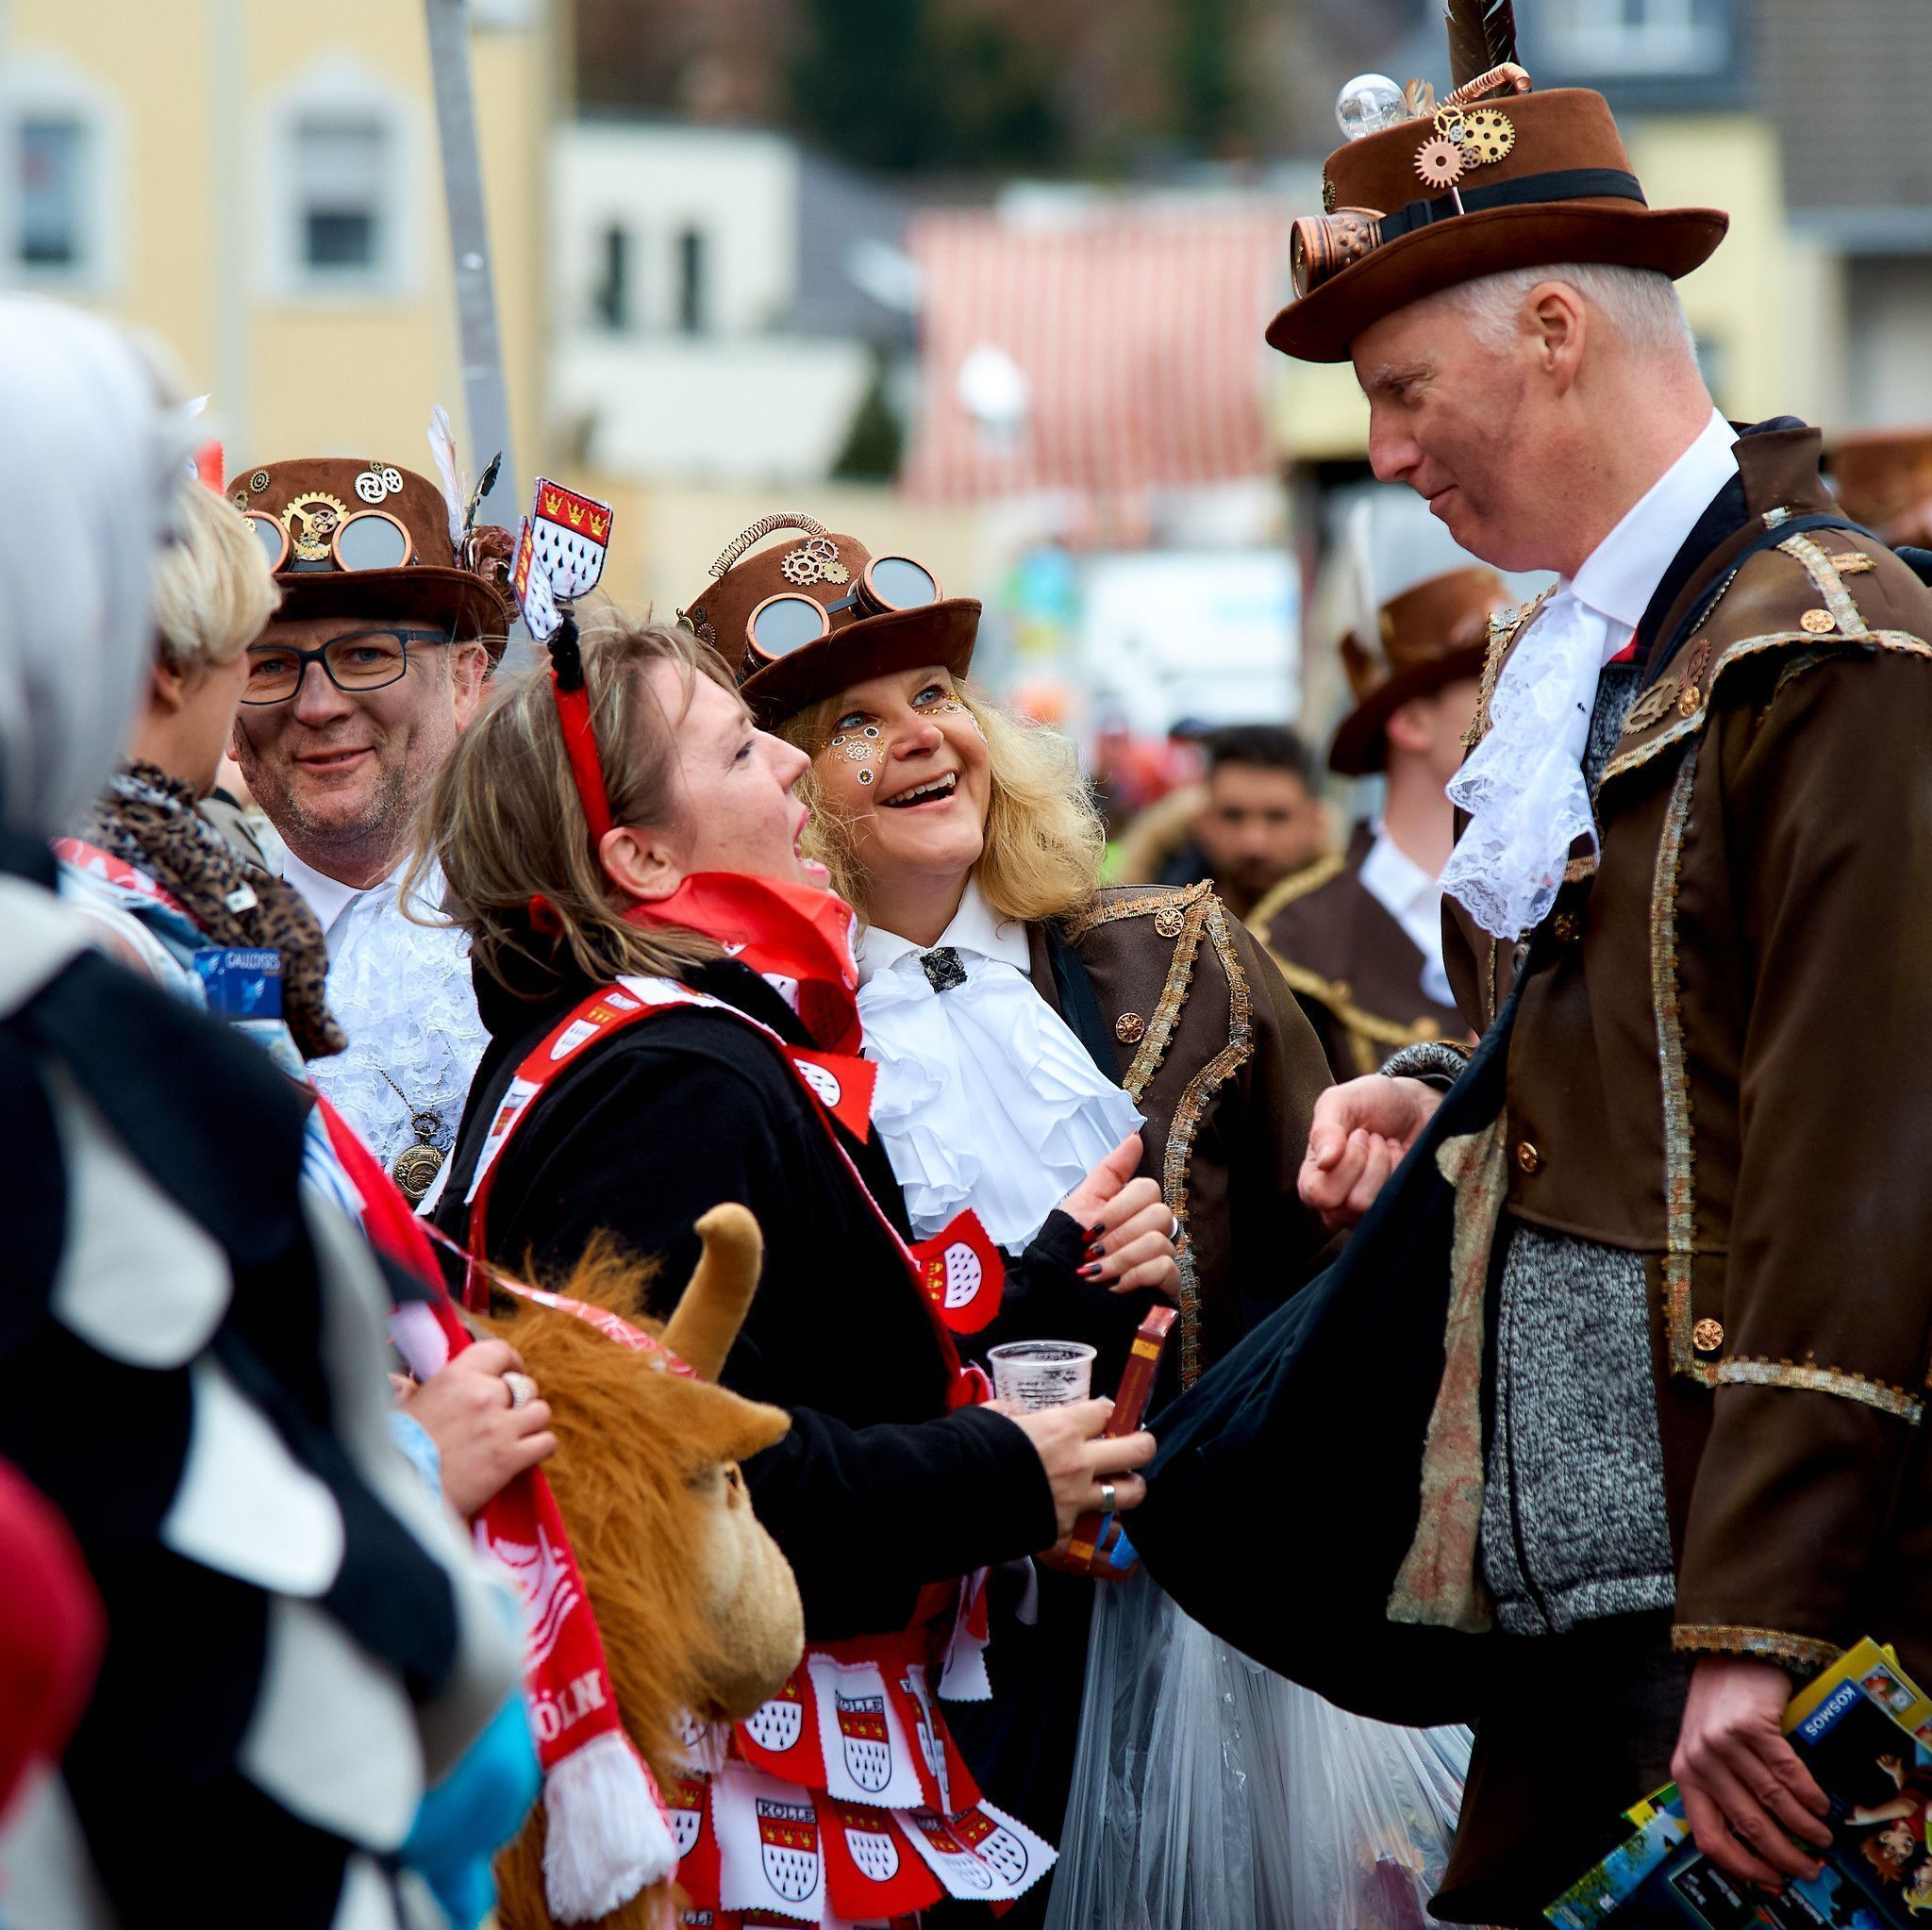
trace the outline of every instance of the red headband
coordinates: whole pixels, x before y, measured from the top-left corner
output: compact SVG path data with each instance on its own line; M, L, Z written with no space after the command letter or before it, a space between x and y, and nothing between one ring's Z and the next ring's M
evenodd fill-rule
M575 617L566 614L549 645L553 696L575 788L594 849L613 824L606 783L596 744Z

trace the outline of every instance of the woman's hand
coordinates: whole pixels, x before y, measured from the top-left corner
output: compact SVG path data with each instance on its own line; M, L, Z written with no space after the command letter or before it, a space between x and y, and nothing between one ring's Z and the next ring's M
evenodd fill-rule
M468 1521L513 1477L554 1455L557 1445L548 1405L533 1395L520 1406L514 1404L512 1387L506 1374L523 1374L523 1363L513 1348L501 1339L485 1339L458 1353L441 1371L406 1393L397 1404L429 1433L439 1451L444 1496L452 1506Z
M1374 1074L1325 1090L1317 1099L1307 1155L1299 1175L1299 1195L1331 1232L1352 1227L1368 1212L1384 1184L1440 1106L1442 1094L1419 1080Z
M1101 1491L1104 1481L1112 1488L1112 1510L1122 1513L1139 1505L1145 1493L1145 1482L1130 1471L1143 1467L1155 1453L1155 1439L1144 1430L1114 1439L1099 1438L1114 1406L1103 1397L1010 1417L1034 1444L1052 1487L1058 1536L1064 1539L1081 1514L1107 1506L1108 1498Z
M1083 1226L1087 1244L1081 1277L1117 1293L1149 1289L1177 1302L1180 1285L1174 1238L1177 1226L1154 1180L1134 1175L1142 1153L1140 1135L1128 1135L1067 1197L1060 1207Z

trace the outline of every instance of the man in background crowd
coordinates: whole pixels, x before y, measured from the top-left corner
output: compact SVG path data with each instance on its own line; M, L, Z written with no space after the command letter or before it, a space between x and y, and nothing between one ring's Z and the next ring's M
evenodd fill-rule
M1190 884L1209 877L1234 916L1246 919L1256 903L1283 877L1312 864L1330 841L1329 813L1318 793L1309 752L1291 729L1281 724L1255 724L1226 727L1207 739L1208 769L1205 802L1190 825L1188 840L1158 862L1152 879L1165 885Z

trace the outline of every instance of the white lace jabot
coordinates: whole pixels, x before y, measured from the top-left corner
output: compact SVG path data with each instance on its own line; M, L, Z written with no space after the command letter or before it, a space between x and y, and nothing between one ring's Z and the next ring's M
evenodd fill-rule
M472 987L467 935L454 928L412 923L397 905L398 873L365 890L356 890L306 866L291 853L284 876L305 894L325 928L330 958L326 1003L349 1039L341 1055L309 1061L307 1075L360 1134L387 1168L416 1139L410 1116L433 1112L439 1124L430 1139L444 1153L452 1147L472 1078L487 1040ZM432 871L423 881L419 902L433 909L442 895L441 874Z
M1581 770L1601 669L1629 643L1652 595L1703 512L1736 474L1736 434L1715 410L1695 440L1597 546L1572 580L1563 581L1517 644L1491 697L1491 729L1447 787L1449 797L1472 817L1443 873L1441 884L1491 936L1512 940L1538 924L1552 907L1573 845L1580 838L1595 849L1597 829Z
M965 980L941 992L923 968L925 951L895 934L869 927L860 938L858 1007L866 1037L865 1051L880 1068L872 1116L902 1186L915 1236L927 1238L970 1206L1001 1248L1023 1249L1064 1195L1143 1119L1123 1090L1102 1073L1079 1040L1030 981L1027 934L1023 924L999 922L974 882L937 947L956 951Z

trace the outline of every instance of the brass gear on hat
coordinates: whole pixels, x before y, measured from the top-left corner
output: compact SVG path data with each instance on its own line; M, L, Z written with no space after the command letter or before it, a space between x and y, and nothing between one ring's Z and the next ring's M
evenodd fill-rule
M1460 143L1473 165L1492 163L1503 159L1513 148L1516 137L1513 124L1506 114L1493 108L1474 108L1463 115Z
M786 581L797 587L804 587L821 579L823 573L822 559L807 545L790 553L779 562L780 573Z
M293 556L305 561L325 560L330 556L330 541L347 514L346 507L339 498L323 491L309 491L291 500L280 512L278 520L289 533Z
M1416 153L1414 164L1416 173L1424 185L1438 189L1452 188L1464 173L1467 163L1463 149L1453 139L1439 135L1424 142Z

